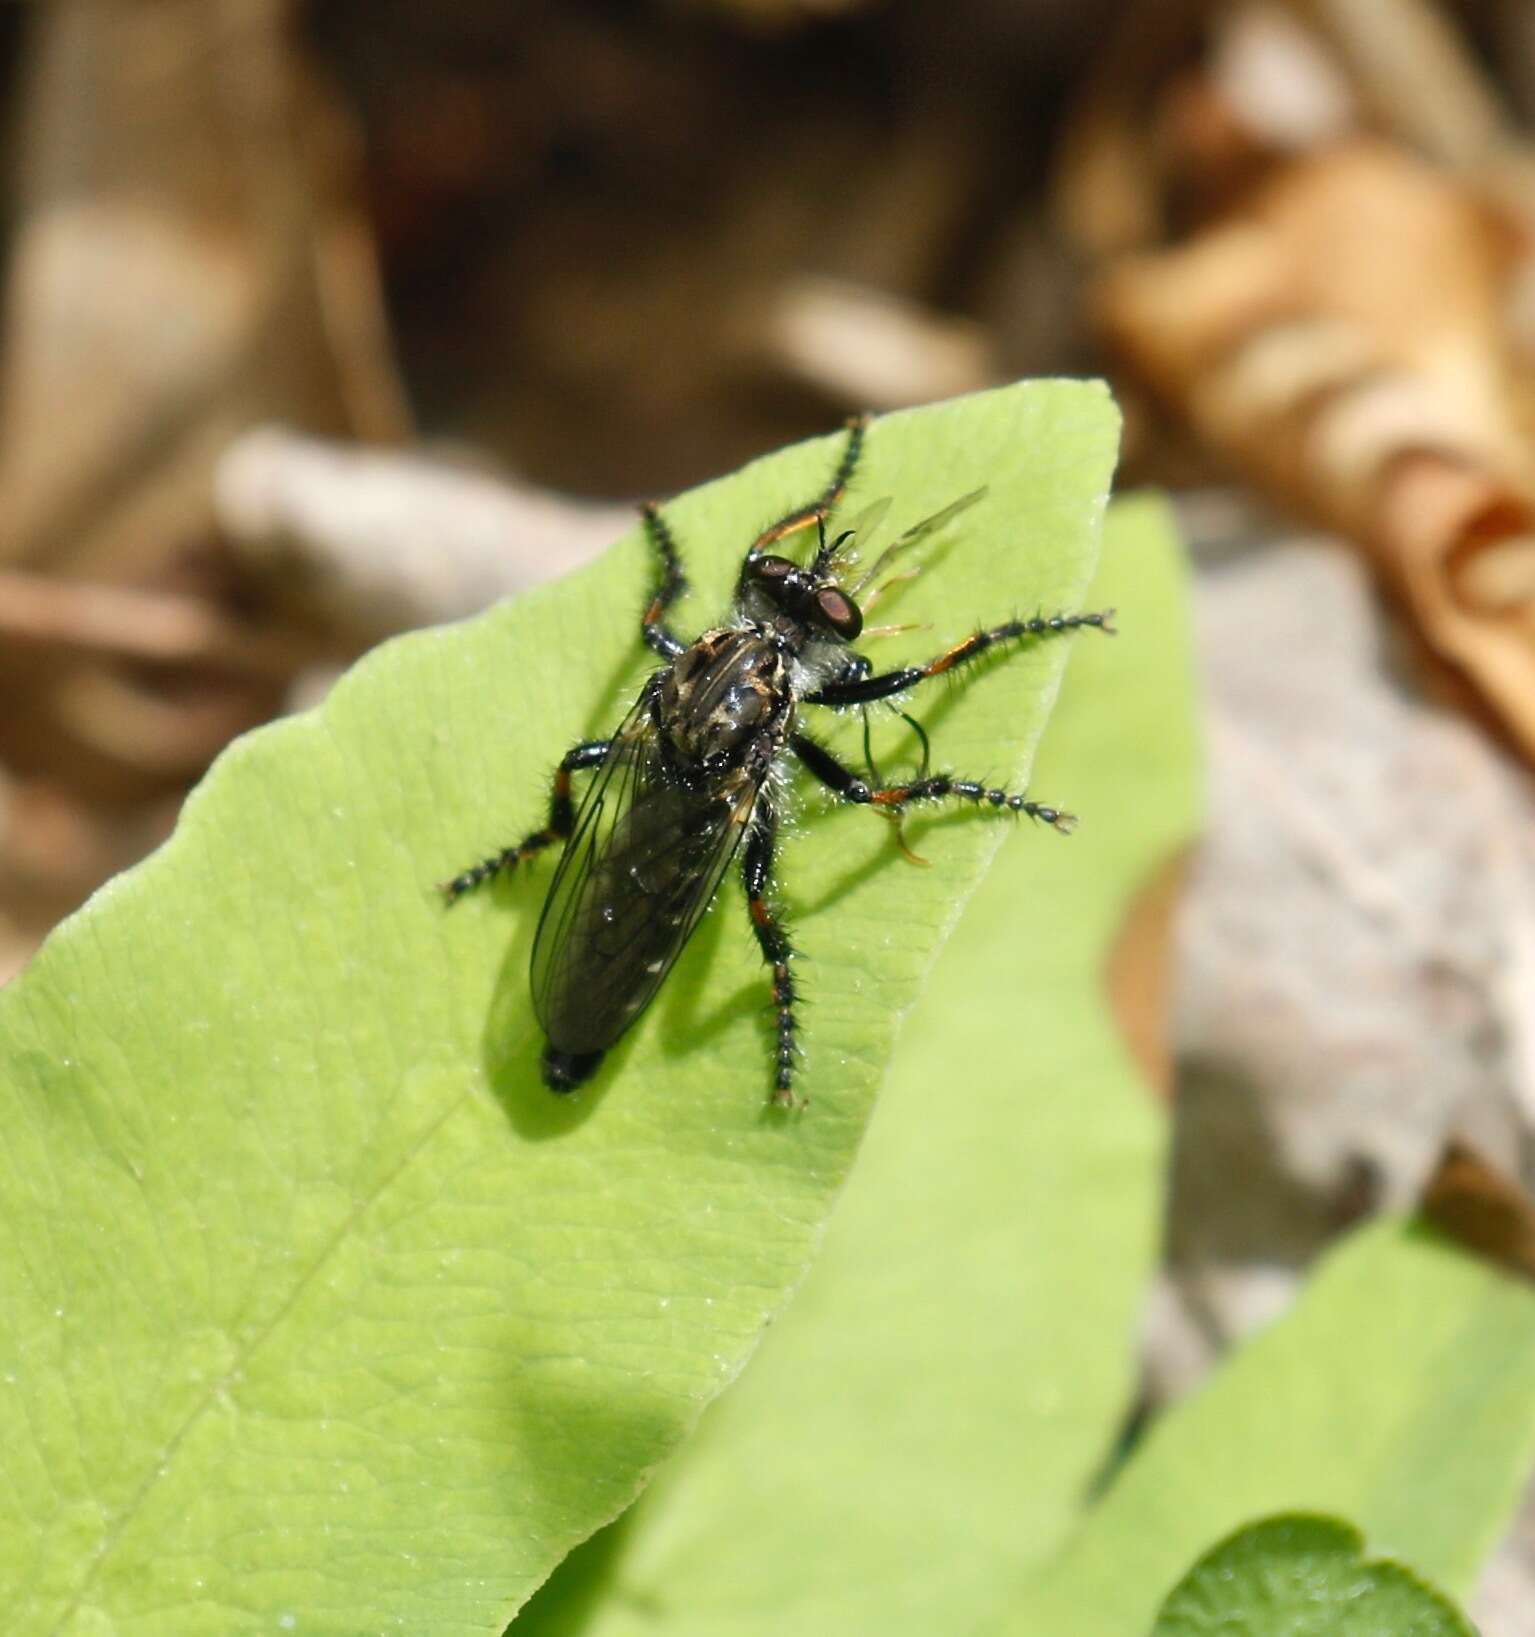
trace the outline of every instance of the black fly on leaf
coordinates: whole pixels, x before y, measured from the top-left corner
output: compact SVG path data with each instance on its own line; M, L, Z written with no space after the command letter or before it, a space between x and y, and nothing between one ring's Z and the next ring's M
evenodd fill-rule
M791 759L845 802L872 807L895 819L910 805L957 799L1029 816L1068 833L1072 815L972 779L927 772L925 733L923 766L908 784L884 785L872 767L865 780L800 725L801 708L864 706L902 694L1005 643L1090 627L1109 632L1112 611L1013 620L976 632L925 663L880 673L851 646L864 632L864 612L899 572L863 596L864 589L896 559L984 497L985 489L966 494L906 532L849 586L851 529L828 541L827 524L857 470L868 422L852 421L837 467L822 494L788 513L753 540L741 564L733 620L685 643L665 623L666 610L688 588L677 544L658 506L642 510L660 573L641 625L644 642L663 660L612 737L573 746L555 773L546 824L519 842L461 872L442 887L450 903L558 841L565 843L538 925L530 969L535 1012L547 1038L542 1072L553 1091L571 1092L595 1074L602 1057L648 1007L702 917L738 850L752 929L771 974L776 1020L773 1100L792 1107L799 1056L793 950L781 918L769 903L779 816L768 775ZM813 530L819 544L808 567L768 549ZM575 773L596 773L578 809L571 792ZM858 521L867 533L889 504L880 501Z

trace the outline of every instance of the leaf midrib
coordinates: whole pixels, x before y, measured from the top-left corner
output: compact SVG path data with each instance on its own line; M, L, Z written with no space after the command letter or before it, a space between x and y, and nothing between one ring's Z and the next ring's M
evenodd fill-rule
M104 1533L101 1542L86 1565L77 1588L49 1632L49 1637L61 1637L73 1617L80 1611L92 1586L130 1525L143 1509L158 1484L169 1475L175 1456L215 1402L246 1378L251 1360L284 1323L325 1266L353 1232L362 1218L430 1147L434 1139L476 1094L472 1087L453 1096L444 1109L407 1144L399 1159L355 1204L330 1235L268 1320L237 1346L231 1364L215 1378L155 1456L144 1479Z

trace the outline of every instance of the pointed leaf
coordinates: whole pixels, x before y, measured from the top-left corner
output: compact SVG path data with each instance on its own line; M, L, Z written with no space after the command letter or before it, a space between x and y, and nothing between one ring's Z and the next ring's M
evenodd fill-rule
M638 532L588 572L462 627L403 639L361 663L319 712L248 737L219 760L163 852L98 894L0 1000L0 1474L0 1598L14 1631L69 1634L494 1632L575 1542L622 1508L743 1361L804 1270L862 1129L901 1017L1007 827L983 815L953 829L940 870L906 871L879 820L807 797L805 830L785 850L781 895L806 953L808 1112L771 1118L764 975L731 882L659 1001L581 1097L559 1102L540 1085L525 973L546 868L445 913L431 884L542 822L548 771L567 744L611 727L646 671L635 628L651 571ZM935 573L910 588L900 616L933 624L890 643L888 658L929 649L1015 607L1078 607L1089 579L1117 425L1102 388L1063 383L1009 389L878 422L850 504L890 494L893 533L984 484ZM719 615L749 536L823 484L840 442L830 437L777 455L680 499L670 513L698 586L678 623ZM946 758L1022 780L1068 647L1057 641L929 703Z

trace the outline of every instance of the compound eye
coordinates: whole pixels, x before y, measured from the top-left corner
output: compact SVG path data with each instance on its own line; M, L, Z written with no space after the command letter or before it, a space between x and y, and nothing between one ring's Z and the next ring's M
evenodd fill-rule
M818 618L836 635L846 641L852 641L861 633L863 622L861 611L848 595L838 587L824 587L815 595L815 608Z
M774 555L763 555L752 560L750 571L752 577L769 585L781 585L795 572L795 565L788 559Z

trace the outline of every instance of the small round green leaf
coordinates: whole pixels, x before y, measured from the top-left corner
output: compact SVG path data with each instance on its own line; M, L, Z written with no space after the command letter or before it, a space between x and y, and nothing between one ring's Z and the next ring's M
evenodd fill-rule
M1346 1522L1325 1516L1297 1514L1262 1520L1241 1530L1203 1556L1169 1595L1157 1619L1152 1637L1476 1637L1473 1627L1448 1600L1398 1562L1365 1559L1363 1535Z

